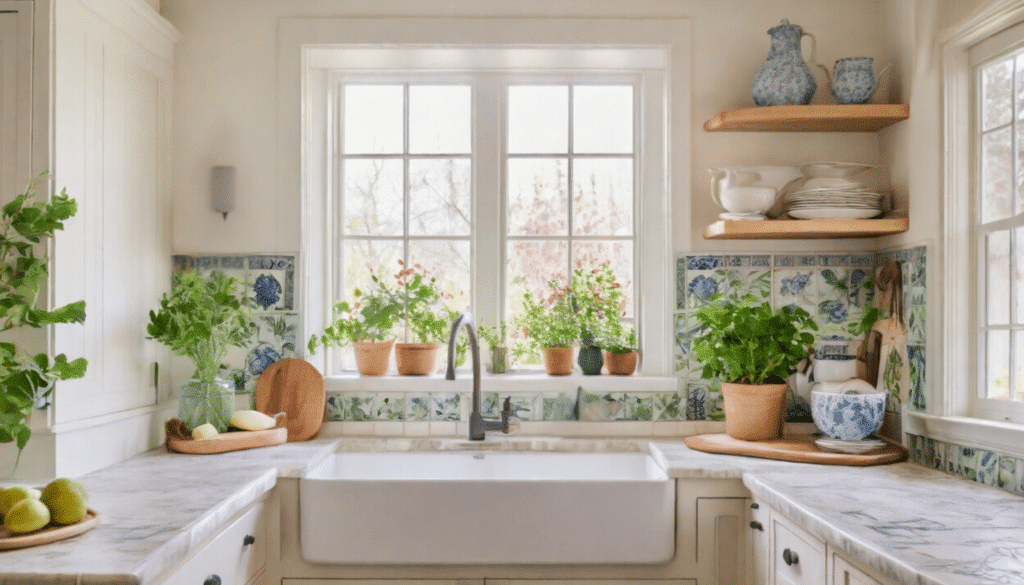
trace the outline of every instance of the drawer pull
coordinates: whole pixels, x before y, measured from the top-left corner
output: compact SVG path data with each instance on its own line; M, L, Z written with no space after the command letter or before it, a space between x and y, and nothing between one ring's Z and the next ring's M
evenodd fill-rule
M243 546L246 546L251 545L255 543L256 539L253 535L246 535L243 540Z
M757 521L752 521L750 524L750 528L758 530L763 531L763 526L761 522Z
M788 547L782 552L783 559L787 565L791 566L799 563L799 559L798 555L795 551L791 551Z
M755 502L750 504L751 509L759 509L759 504Z
M205 579L203 585L221 585L222 581L220 577L216 574L212 574Z

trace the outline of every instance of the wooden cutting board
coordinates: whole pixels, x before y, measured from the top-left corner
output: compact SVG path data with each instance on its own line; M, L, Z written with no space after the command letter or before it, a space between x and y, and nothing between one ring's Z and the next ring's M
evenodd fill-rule
M255 390L255 409L271 416L281 412L287 413L287 441L303 441L315 436L321 428L325 411L326 397L323 377L311 363L297 358L284 358L268 366L261 374Z
M864 454L850 454L825 451L819 448L814 442L815 437L811 435L793 435L774 440L756 441L747 441L733 438L723 433L691 436L684 439L685 444L692 449L711 453L740 455L797 462L832 465L867 466L891 463L901 461L907 458L907 451L903 446L885 439L888 444L875 451Z

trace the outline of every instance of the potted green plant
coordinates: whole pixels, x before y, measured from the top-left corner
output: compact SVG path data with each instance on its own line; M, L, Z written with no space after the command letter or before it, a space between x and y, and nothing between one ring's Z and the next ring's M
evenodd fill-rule
M636 370L638 358L638 346L636 332L633 327L626 328L617 323L613 328L609 336L602 341L601 346L604 350L604 362L610 375L632 375Z
M54 324L84 323L85 317L85 301L77 301L48 311L38 307L38 294L48 278L48 258L39 244L53 237L55 232L63 229L63 221L75 215L78 204L63 191L46 202L36 201L36 186L46 175L33 180L26 190L0 209L0 333L25 327L35 329L44 328ZM69 361L63 353L50 360L46 352L31 356L12 341L0 342L0 443L16 442L18 450L15 468L20 460L20 455L31 436L29 423L34 403L48 399L55 381L84 377L88 362L82 357Z
M580 327L580 347L577 360L584 375L596 375L601 373L603 361L600 345L600 340L609 338L618 323L624 302L624 292L617 280L608 262L600 265L583 266L580 262L574 270L570 286L573 310Z
M195 366L193 377L182 387L179 399L179 416L190 430L202 424L210 423L220 432L226 431L234 408L234 382L219 382L217 376L231 347L248 348L257 328L239 281L216 270L206 278L196 269L188 268L174 274L170 295L164 294L158 311L150 311L150 322L147 326L148 337L169 346L174 354L189 357Z
M425 375L434 372L437 368L439 351L442 345L448 341L451 323L458 314L447 306L447 302L453 296L442 291L436 278L420 265L403 269L404 263L399 259L400 269L396 276L398 292L404 306L402 314L406 332L406 341L395 345L396 365L399 375Z
M488 346L491 356L491 362L490 371L494 374L499 374L507 372L507 357L508 353L507 340L507 325L504 320L500 320L498 326L494 327L483 325L479 325L478 330L480 336Z
M318 347L342 347L350 343L353 345L357 369L363 376L382 376L389 370L391 350L395 342L393 331L403 314L403 302L397 291L375 275L371 274L371 286L367 289L355 288L351 299L338 302L334 307L335 321L326 327L322 334L310 336L307 347L311 354L315 354Z
M773 310L768 303L756 304L757 298L750 294L724 301L720 293L693 314L705 331L693 343L691 355L704 364L702 376L707 379L721 379L727 434L734 438L748 440L774 439L781 435L785 415L784 402L788 387L785 381L796 369L799 362L807 357L814 342L813 332L819 327L806 310L792 305Z
M530 293L525 293L522 311L514 320L515 325L523 330L525 338L514 347L513 353L520 358L530 353L540 351L545 369L549 375L567 375L571 373L573 348L580 334L580 327L574 313L569 295L569 287L562 288L553 280L548 283L552 293L545 301L539 301Z

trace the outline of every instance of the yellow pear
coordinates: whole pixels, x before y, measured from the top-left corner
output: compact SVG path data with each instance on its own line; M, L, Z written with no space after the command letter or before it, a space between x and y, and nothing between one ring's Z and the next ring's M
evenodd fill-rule
M77 481L69 478L58 478L48 484L42 491L40 499L49 509L51 517L55 523L64 525L78 523L86 515L88 508L88 495L83 485Z
M39 499L40 493L38 490L24 486L12 486L0 492L0 515L6 515L9 510L17 503L22 500L28 498Z
M46 526L50 521L50 513L48 508L39 500L35 498L24 498L8 510L4 517L4 528L11 533L24 533L38 530Z

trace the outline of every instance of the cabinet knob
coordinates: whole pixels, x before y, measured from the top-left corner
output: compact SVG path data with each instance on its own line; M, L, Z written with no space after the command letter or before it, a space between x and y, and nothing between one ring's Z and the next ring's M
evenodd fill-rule
M758 530L763 531L763 526L761 522L757 521L752 521L750 524L750 528Z
M782 552L783 559L787 565L791 566L799 563L799 559L798 555L795 551L791 551L788 547Z
M256 540L255 536L247 534L244 538L243 541L243 546L246 546L254 544Z
M759 509L759 504L755 502L750 504L750 508L753 509Z
M203 585L221 585L222 581L220 577L216 574L212 574L204 580Z

